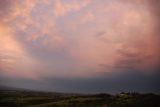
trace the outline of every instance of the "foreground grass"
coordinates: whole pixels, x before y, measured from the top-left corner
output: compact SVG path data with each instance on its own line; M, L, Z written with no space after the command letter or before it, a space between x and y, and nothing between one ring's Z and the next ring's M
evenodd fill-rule
M152 94L148 94L128 93L122 93L115 95L104 94L90 95L78 95L68 94L48 93L41 92L23 91L0 91L0 107L160 107L160 96L158 95Z

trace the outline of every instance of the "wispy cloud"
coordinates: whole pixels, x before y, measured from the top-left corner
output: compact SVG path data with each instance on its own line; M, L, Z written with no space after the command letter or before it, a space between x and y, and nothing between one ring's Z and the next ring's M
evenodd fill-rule
M81 0L83 1L73 0L64 2L59 0L55 0L54 5L54 12L55 16L62 16L70 12L76 12L81 10L79 9L81 9L87 6L91 1L89 0Z

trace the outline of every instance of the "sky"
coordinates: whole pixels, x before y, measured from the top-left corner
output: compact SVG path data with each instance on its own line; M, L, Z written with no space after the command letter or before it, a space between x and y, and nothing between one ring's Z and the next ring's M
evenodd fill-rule
M125 91L150 92L160 93L160 66L159 68L160 60L160 13L160 0L0 0L0 85L39 90L63 92L95 93L106 92L113 93Z

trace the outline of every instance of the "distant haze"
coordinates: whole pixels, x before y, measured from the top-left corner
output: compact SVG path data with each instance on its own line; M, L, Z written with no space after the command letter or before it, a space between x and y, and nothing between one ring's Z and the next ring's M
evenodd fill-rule
M160 1L158 0L0 0L0 85L31 89L52 91L69 92L82 92L86 93L99 92L116 92L127 91L150 92L160 92L160 47Z

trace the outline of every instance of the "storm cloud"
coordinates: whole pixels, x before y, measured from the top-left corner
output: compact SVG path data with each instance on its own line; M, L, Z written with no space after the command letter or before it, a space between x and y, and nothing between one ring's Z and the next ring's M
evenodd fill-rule
M0 75L0 84L5 85L26 88L39 89L51 91L80 92L116 92L125 91L158 92L159 79L158 79L160 67L159 68L160 58L160 52L159 48L160 38L160 20L160 0L136 0L132 1L126 0L102 0L101 2L97 0L72 0L68 1L62 0L22 0L1 0L0 3Z

